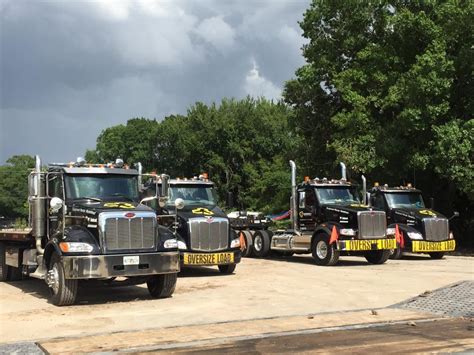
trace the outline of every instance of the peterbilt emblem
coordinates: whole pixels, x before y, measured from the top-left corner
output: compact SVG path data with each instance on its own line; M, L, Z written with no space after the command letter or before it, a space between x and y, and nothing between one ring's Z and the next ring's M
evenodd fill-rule
M212 223L214 220L214 218L212 217L207 217L206 220L207 223Z

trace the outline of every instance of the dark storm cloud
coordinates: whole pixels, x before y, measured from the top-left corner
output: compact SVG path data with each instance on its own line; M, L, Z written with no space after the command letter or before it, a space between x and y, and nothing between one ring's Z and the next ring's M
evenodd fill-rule
M76 1L72 2L42 1L0 0L0 58L1 62L0 123L0 164L13 154L41 154L46 161L67 161L93 147L101 129L124 122L131 117L144 117L160 119L172 113L184 113L188 107L197 101L218 102L224 97L241 98L250 95L279 99L284 81L292 77L295 69L303 63L300 50L303 41L298 23L309 1L202 1L198 2L182 1L167 2L142 0L134 1Z

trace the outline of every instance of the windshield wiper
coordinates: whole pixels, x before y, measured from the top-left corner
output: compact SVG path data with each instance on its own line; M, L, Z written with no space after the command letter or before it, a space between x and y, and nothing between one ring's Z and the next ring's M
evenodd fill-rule
M132 202L135 202L135 200L134 200L128 196L124 194L120 193L115 193L110 196L119 196L127 199Z
M85 199L99 202L102 202L102 199L94 197L81 197L77 199L80 199L78 200Z

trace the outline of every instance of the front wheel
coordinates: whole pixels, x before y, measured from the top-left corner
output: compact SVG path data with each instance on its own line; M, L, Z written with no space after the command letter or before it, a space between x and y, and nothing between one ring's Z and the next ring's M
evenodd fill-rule
M392 250L391 251L389 258L392 259L396 260L401 258L403 254L402 248L401 248L399 243L397 243L397 248Z
M433 259L441 259L443 258L445 253L443 252L432 252L434 253L429 253L430 257Z
M391 250L375 250L369 252L365 254L365 257L368 262L372 264L382 264L386 262L387 261L391 254Z
M64 267L60 260L60 255L54 254L51 260L47 275L46 276L46 281L50 289L51 295L50 299L53 304L57 306L61 306L70 305L74 304L76 299L78 287L78 280L74 279L66 279Z
M332 266L337 264L339 259L340 252L336 248L335 243L329 244L330 237L325 233L316 236L312 244L312 254L314 261L317 265L324 266Z
M171 297L175 290L177 281L177 274L175 273L173 274L165 274L155 275L149 278L147 282L147 286L150 294L153 298L166 298Z
M225 265L218 265L219 271L223 274L231 274L235 271L236 265L237 264L229 264Z

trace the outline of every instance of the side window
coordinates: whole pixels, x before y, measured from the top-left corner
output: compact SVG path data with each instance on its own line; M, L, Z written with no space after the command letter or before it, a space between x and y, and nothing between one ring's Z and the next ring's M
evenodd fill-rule
M374 196L373 203L374 207L382 209L385 209L385 204L383 194L377 194Z
M50 175L49 178L49 187L48 185L49 193L49 197L58 197L62 199L63 199L63 187L61 177L60 175Z
M299 207L300 209L304 209L305 205L305 191L299 191Z
M305 204L307 209L311 209L315 204L316 201L315 196L314 190L310 190L306 192Z

